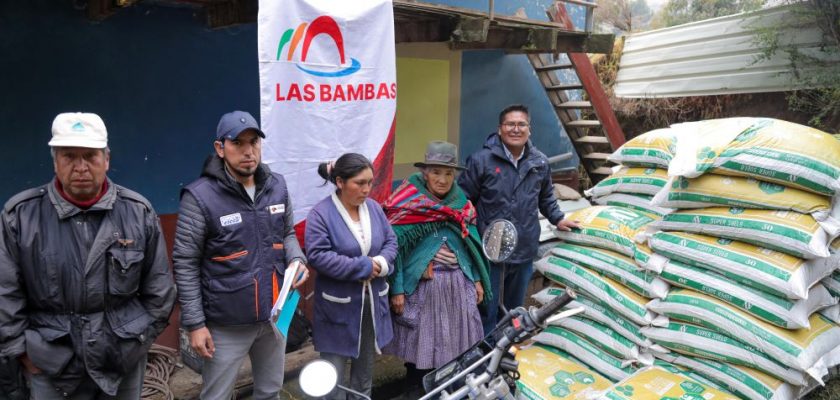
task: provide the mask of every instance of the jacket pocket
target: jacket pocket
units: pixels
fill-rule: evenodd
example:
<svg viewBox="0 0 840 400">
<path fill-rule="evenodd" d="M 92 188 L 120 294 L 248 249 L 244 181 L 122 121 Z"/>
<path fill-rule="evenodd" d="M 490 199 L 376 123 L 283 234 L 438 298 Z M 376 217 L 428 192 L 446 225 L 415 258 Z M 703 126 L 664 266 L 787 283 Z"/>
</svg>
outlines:
<svg viewBox="0 0 840 400">
<path fill-rule="evenodd" d="M 60 375 L 65 369 L 73 357 L 74 353 L 68 337 L 65 341 L 69 334 L 69 330 L 55 327 L 39 327 L 30 329 L 24 331 L 27 356 L 32 360 L 33 364 L 43 371 L 48 376 L 54 377 Z"/>
<path fill-rule="evenodd" d="M 380 297 L 389 295 L 388 294 L 390 288 L 388 283 L 386 282 L 385 281 L 385 286 L 383 290 L 379 291 L 378 294 Z"/>
<path fill-rule="evenodd" d="M 328 301 L 336 303 L 345 304 L 349 304 L 351 301 L 351 297 L 341 297 L 333 296 L 325 292 L 322 292 L 322 298 L 323 298 Z"/>
<path fill-rule="evenodd" d="M 118 247 L 112 247 L 107 250 L 108 260 L 108 289 L 110 294 L 116 296 L 130 296 L 136 294 L 139 288 L 140 278 L 141 278 L 144 255 L 143 251 L 139 249 Z"/>
<path fill-rule="evenodd" d="M 154 322 L 153 317 L 139 305 L 139 302 L 130 302 L 128 307 L 106 311 L 106 319 L 114 335 L 110 338 L 101 338 L 111 343 L 107 347 L 105 364 L 111 363 L 111 367 L 121 373 L 126 373 L 134 369 L 139 361 L 145 356 L 152 343 L 153 338 L 148 336 Z"/>
<path fill-rule="evenodd" d="M 257 282 L 252 274 L 246 272 L 229 275 L 207 277 L 205 288 L 202 292 L 205 305 L 205 314 L 210 322 L 225 325 L 247 324 L 256 322 L 258 315 Z"/>
</svg>

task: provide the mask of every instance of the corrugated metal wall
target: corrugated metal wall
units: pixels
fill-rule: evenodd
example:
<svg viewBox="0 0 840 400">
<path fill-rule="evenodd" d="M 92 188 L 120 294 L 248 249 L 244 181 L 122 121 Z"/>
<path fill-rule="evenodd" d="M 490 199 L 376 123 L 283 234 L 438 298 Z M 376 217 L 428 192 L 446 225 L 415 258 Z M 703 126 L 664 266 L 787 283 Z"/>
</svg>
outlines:
<svg viewBox="0 0 840 400">
<path fill-rule="evenodd" d="M 754 41 L 753 33 L 757 27 L 783 24 L 793 17 L 789 7 L 776 7 L 755 12 L 722 17 L 633 35 L 626 39 L 618 73 L 615 93 L 617 97 L 640 98 L 663 97 L 679 97 L 744 93 L 775 92 L 793 89 L 790 62 L 786 56 L 778 53 L 773 59 L 755 62 L 759 51 Z M 782 37 L 801 48 L 818 54 L 819 30 L 815 28 L 792 29 Z"/>
</svg>

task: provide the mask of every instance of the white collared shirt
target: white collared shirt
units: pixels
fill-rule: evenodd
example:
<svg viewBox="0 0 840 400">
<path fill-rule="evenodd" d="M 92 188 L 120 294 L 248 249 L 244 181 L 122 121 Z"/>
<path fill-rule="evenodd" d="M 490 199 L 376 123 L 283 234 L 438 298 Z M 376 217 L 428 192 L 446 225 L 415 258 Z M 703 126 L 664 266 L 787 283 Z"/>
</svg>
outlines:
<svg viewBox="0 0 840 400">
<path fill-rule="evenodd" d="M 512 153 L 503 142 L 502 146 L 506 155 L 513 163 L 516 169 L 517 167 L 518 169 L 518 163 L 524 156 L 524 148 L 518 157 L 514 157 Z"/>
</svg>

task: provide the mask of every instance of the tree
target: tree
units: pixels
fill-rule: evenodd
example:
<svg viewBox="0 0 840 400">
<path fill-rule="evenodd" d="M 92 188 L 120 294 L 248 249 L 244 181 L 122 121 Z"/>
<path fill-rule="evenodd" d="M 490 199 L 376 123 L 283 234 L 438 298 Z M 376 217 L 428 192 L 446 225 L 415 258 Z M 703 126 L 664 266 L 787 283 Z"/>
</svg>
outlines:
<svg viewBox="0 0 840 400">
<path fill-rule="evenodd" d="M 598 2 L 598 6 L 595 10 L 595 20 L 602 26 L 615 33 L 628 33 L 638 31 L 648 27 L 652 15 L 652 11 L 645 0 L 606 0 Z"/>
<path fill-rule="evenodd" d="M 656 28 L 662 28 L 697 21 L 749 11 L 758 10 L 763 4 L 765 0 L 669 0 L 661 10 L 655 14 L 651 22 L 651 27 Z"/>
<path fill-rule="evenodd" d="M 840 0 L 813 0 L 797 1 L 787 0 L 791 10 L 783 21 L 772 21 L 756 28 L 754 39 L 762 53 L 756 58 L 756 62 L 768 60 L 777 55 L 785 55 L 791 62 L 793 83 L 798 87 L 807 89 L 792 91 L 787 96 L 788 104 L 792 110 L 806 113 L 811 116 L 809 123 L 818 128 L 829 128 L 824 123 L 840 117 L 840 54 Z M 818 43 L 806 46 L 795 42 L 793 33 L 815 28 L 819 31 Z"/>
</svg>

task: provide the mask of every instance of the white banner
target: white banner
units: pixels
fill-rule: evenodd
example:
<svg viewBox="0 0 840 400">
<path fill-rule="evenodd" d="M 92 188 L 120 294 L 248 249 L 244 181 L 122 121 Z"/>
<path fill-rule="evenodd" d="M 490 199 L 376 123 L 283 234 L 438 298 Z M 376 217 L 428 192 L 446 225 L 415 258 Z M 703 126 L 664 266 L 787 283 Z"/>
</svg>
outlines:
<svg viewBox="0 0 840 400">
<path fill-rule="evenodd" d="M 380 201 L 389 193 L 392 178 L 394 125 L 396 114 L 396 77 L 393 10 L 391 0 L 260 0 L 258 20 L 258 50 L 261 93 L 261 125 L 267 136 L 263 146 L 263 160 L 276 172 L 283 174 L 287 181 L 295 213 L 295 223 L 303 220 L 313 205 L 335 190 L 331 184 L 324 185 L 317 173 L 318 163 L 336 159 L 347 151 L 363 154 L 373 162 L 376 176 L 373 197 Z"/>
</svg>

